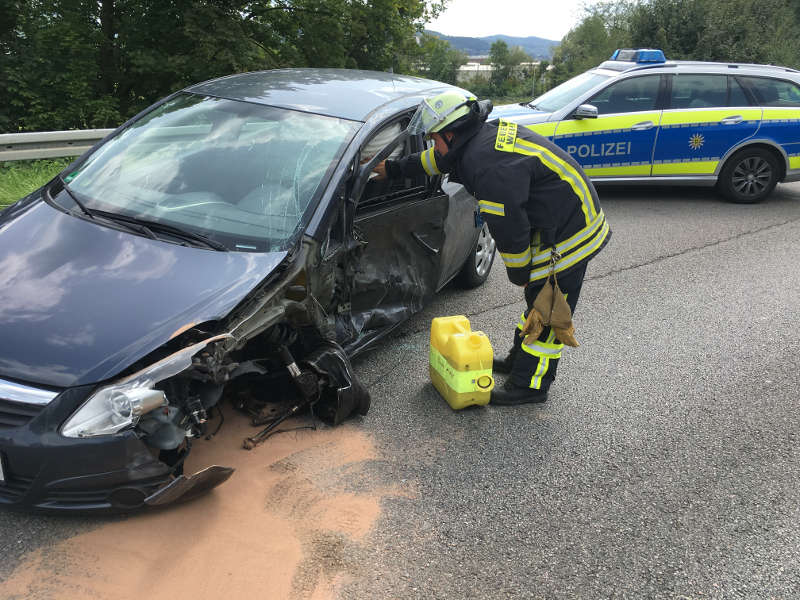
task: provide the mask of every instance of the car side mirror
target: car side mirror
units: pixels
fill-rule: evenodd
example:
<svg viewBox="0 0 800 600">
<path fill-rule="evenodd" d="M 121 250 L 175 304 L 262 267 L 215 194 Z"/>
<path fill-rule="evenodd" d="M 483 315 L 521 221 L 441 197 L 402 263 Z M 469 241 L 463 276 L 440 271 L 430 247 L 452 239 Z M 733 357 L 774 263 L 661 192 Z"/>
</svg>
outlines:
<svg viewBox="0 0 800 600">
<path fill-rule="evenodd" d="M 576 108 L 573 114 L 575 119 L 594 118 L 598 118 L 598 110 L 596 106 L 589 104 L 582 104 Z"/>
</svg>

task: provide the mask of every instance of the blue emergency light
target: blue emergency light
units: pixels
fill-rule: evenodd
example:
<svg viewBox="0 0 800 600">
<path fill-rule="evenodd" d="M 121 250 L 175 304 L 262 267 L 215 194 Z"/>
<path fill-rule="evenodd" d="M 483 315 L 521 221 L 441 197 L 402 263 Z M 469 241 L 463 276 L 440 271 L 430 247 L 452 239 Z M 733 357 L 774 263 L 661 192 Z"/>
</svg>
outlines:
<svg viewBox="0 0 800 600">
<path fill-rule="evenodd" d="M 611 55 L 611 60 L 617 61 L 641 63 L 662 63 L 667 61 L 662 50 L 658 49 L 618 49 Z"/>
</svg>

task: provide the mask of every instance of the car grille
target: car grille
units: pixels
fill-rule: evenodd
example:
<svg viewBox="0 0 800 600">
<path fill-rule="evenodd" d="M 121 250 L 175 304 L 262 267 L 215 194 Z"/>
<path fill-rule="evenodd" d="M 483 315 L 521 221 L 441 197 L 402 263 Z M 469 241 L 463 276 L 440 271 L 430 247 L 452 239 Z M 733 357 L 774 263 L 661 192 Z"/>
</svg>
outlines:
<svg viewBox="0 0 800 600">
<path fill-rule="evenodd" d="M 43 405 L 30 404 L 15 402 L 0 398 L 0 428 L 9 428 L 18 427 L 26 424 L 41 412 L 46 407 Z"/>
</svg>

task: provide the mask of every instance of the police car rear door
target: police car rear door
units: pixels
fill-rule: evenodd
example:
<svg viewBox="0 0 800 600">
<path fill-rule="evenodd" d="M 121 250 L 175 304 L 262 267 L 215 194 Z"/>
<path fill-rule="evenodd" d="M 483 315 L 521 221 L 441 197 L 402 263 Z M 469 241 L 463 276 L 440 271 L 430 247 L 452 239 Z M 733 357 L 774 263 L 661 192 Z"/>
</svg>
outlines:
<svg viewBox="0 0 800 600">
<path fill-rule="evenodd" d="M 669 103 L 663 113 L 654 155 L 653 176 L 694 177 L 713 176 L 721 160 L 729 150 L 755 134 L 759 127 L 762 112 L 760 108 L 749 106 L 748 97 L 735 77 L 723 74 L 679 73 L 670 76 Z"/>
<path fill-rule="evenodd" d="M 577 118 L 573 115 L 559 122 L 553 140 L 578 161 L 589 176 L 595 179 L 625 177 L 649 177 L 651 172 L 653 149 L 661 115 L 659 107 L 659 96 L 662 90 L 662 76 L 658 74 L 644 74 L 617 80 L 584 102 L 597 107 L 598 118 Z"/>
</svg>

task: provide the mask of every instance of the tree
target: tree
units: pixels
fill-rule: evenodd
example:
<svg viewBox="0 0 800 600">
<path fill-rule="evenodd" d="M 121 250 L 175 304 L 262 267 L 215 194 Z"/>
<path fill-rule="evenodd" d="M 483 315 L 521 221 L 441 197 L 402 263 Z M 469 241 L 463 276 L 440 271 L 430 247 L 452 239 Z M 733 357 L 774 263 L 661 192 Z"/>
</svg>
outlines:
<svg viewBox="0 0 800 600">
<path fill-rule="evenodd" d="M 420 74 L 431 79 L 451 84 L 456 84 L 459 67 L 467 62 L 467 55 L 463 52 L 456 50 L 447 41 L 432 35 L 425 33 L 420 37 L 420 47 L 421 55 L 420 64 L 422 68 Z"/>
<path fill-rule="evenodd" d="M 0 130 L 11 131 L 115 126 L 164 95 L 196 82 L 236 72 L 282 67 L 346 67 L 409 72 L 420 55 L 415 37 L 422 25 L 442 10 L 445 0 L 99 0 L 5 0 L 0 9 Z"/>
</svg>

